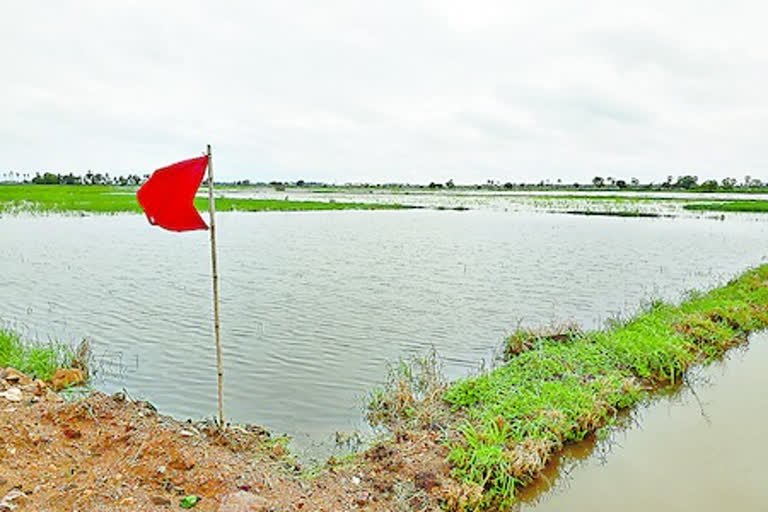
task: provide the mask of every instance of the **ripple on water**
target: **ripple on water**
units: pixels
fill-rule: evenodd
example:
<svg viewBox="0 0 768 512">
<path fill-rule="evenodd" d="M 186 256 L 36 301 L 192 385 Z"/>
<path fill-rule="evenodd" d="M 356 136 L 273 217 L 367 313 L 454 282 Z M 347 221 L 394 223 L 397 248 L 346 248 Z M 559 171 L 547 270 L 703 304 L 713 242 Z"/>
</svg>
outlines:
<svg viewBox="0 0 768 512">
<path fill-rule="evenodd" d="M 422 211 L 350 211 L 254 214 L 222 213 L 219 224 L 222 341 L 224 345 L 226 408 L 231 419 L 265 424 L 274 430 L 321 439 L 337 430 L 360 427 L 362 397 L 385 376 L 387 362 L 436 348 L 445 359 L 446 373 L 453 378 L 466 374 L 492 355 L 506 333 L 518 326 L 573 320 L 591 328 L 618 314 L 630 314 L 651 297 L 678 300 L 687 289 L 713 287 L 732 275 L 765 260 L 766 223 L 740 220 L 600 218 L 497 211 L 444 212 Z M 45 339 L 52 336 L 75 341 L 85 336 L 92 340 L 103 370 L 99 385 L 109 390 L 127 389 L 134 395 L 148 398 L 163 411 L 185 417 L 213 416 L 216 410 L 215 352 L 212 337 L 208 240 L 206 232 L 173 234 L 148 226 L 140 215 L 82 217 L 0 218 L 0 318 Z"/>
</svg>

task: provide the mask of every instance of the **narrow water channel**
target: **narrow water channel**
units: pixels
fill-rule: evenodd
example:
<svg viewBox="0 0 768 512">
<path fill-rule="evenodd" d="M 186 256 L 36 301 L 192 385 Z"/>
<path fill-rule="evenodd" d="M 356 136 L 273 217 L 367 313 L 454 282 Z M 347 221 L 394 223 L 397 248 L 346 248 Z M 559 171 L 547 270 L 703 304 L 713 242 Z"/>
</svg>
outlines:
<svg viewBox="0 0 768 512">
<path fill-rule="evenodd" d="M 623 512 L 672 511 L 720 512 L 724 511 L 755 512 L 768 510 L 768 473 L 766 469 L 768 418 L 768 333 L 752 336 L 749 346 L 731 351 L 723 361 L 692 371 L 689 384 L 676 393 L 656 400 L 633 415 L 629 426 L 617 429 L 608 439 L 596 442 L 592 439 L 570 447 L 546 474 L 546 478 L 521 493 L 519 511 L 554 512 L 619 511 Z"/>
</svg>

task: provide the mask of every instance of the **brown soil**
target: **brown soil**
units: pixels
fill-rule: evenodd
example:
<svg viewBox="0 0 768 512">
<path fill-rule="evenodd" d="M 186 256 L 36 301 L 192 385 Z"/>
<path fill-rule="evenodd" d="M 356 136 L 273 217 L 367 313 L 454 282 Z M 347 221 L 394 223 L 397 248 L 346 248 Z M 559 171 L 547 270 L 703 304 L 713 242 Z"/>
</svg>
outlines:
<svg viewBox="0 0 768 512">
<path fill-rule="evenodd" d="M 458 503 L 475 490 L 461 489 L 448 476 L 444 446 L 433 433 L 402 434 L 396 439 L 380 444 L 342 464 L 331 461 L 311 478 L 286 455 L 284 445 L 271 439 L 268 433 L 258 427 L 230 427 L 223 435 L 211 424 L 182 422 L 158 414 L 150 404 L 130 401 L 120 394 L 111 396 L 95 392 L 80 400 L 68 403 L 42 383 L 16 377 L 0 381 L 0 510 L 42 511 L 181 510 L 180 499 L 191 493 L 202 498 L 193 510 L 335 511 L 356 510 L 381 511 L 412 510 L 439 510 L 438 503 Z"/>
</svg>

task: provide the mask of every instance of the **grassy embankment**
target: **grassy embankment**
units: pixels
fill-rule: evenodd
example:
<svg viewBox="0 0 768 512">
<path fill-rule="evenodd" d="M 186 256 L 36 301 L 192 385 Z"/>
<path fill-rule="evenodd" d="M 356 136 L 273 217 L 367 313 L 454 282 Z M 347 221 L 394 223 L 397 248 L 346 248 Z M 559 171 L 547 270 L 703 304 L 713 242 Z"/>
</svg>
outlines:
<svg viewBox="0 0 768 512">
<path fill-rule="evenodd" d="M 46 381 L 51 379 L 57 369 L 71 366 L 76 357 L 72 349 L 62 344 L 53 343 L 41 344 L 24 341 L 16 332 L 6 329 L 0 328 L 0 367 L 12 367 L 32 377 Z"/>
<path fill-rule="evenodd" d="M 135 196 L 135 190 L 127 187 L 99 186 L 34 185 L 2 185 L 0 189 L 0 210 L 45 211 L 72 211 L 106 213 L 129 212 L 142 212 Z M 216 197 L 216 211 L 292 211 L 315 210 L 370 209 L 400 209 L 409 207 L 397 204 L 377 204 L 349 202 L 296 201 L 265 199 L 234 199 Z M 208 199 L 200 197 L 195 200 L 196 209 L 208 211 Z"/>
<path fill-rule="evenodd" d="M 440 384 L 432 372 L 401 371 L 389 393 L 374 394 L 370 417 L 398 431 L 411 429 L 443 432 L 453 477 L 474 491 L 446 507 L 457 510 L 505 509 L 514 502 L 515 491 L 538 477 L 551 457 L 567 443 L 579 441 L 615 420 L 619 411 L 640 403 L 652 391 L 680 384 L 687 368 L 694 364 L 714 360 L 732 346 L 745 342 L 749 333 L 768 327 L 768 264 L 747 272 L 727 285 L 704 294 L 697 294 L 678 306 L 657 302 L 635 318 L 607 330 L 584 332 L 571 328 L 557 334 L 517 331 L 505 341 L 506 363 L 491 371 L 447 385 Z"/>
<path fill-rule="evenodd" d="M 698 203 L 688 204 L 683 207 L 687 210 L 702 211 L 735 212 L 768 213 L 768 201 L 760 200 L 735 200 L 731 201 L 723 201 L 703 203 Z"/>
</svg>

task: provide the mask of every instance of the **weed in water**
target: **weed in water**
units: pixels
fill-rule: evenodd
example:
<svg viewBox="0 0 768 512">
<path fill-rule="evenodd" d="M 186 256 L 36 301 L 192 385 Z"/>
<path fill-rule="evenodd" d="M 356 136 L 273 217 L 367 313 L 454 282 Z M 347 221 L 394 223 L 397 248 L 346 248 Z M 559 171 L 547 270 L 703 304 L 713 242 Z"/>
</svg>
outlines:
<svg viewBox="0 0 768 512">
<path fill-rule="evenodd" d="M 401 359 L 395 364 L 389 366 L 385 383 L 369 394 L 366 409 L 367 420 L 374 426 L 383 426 L 393 431 L 412 428 L 438 430 L 446 420 L 446 416 L 449 412 L 442 398 L 446 385 L 442 371 L 442 365 L 433 347 L 427 355 L 406 360 Z"/>
</svg>

